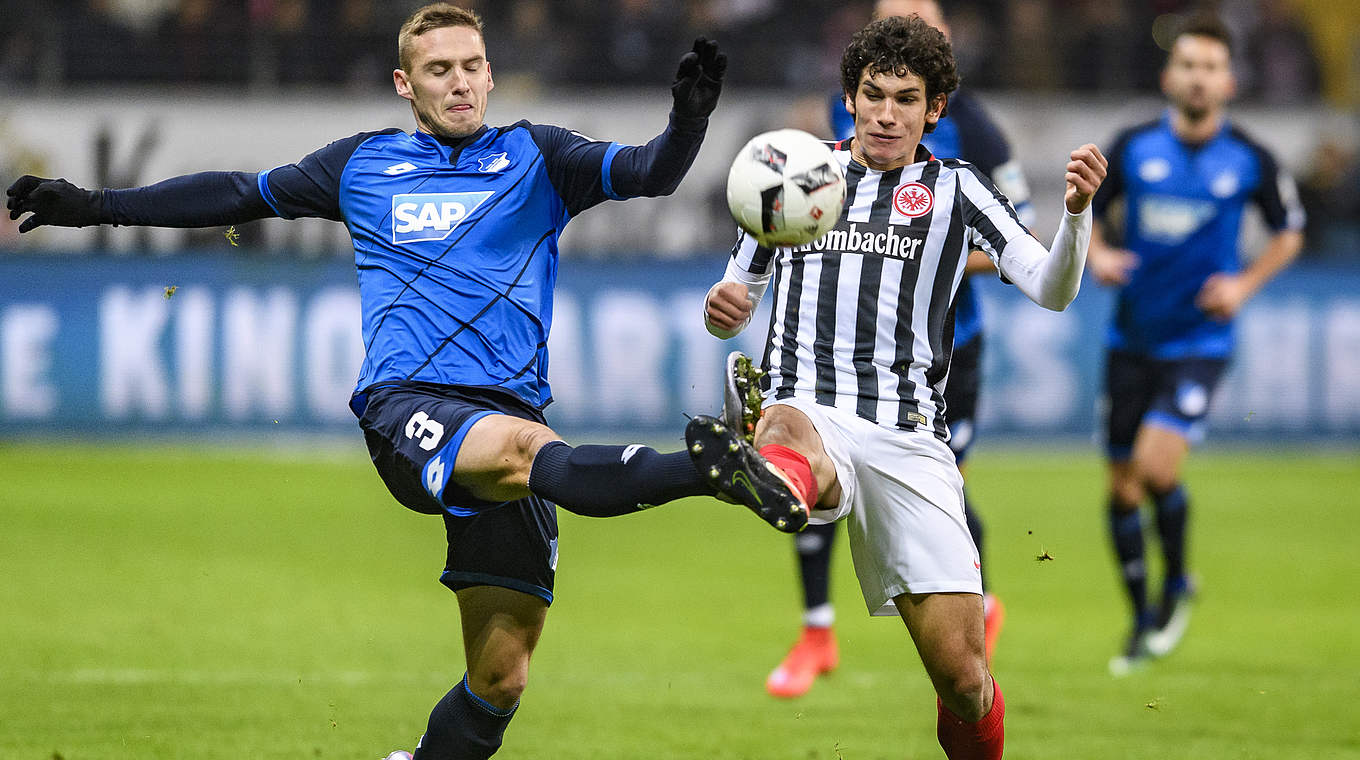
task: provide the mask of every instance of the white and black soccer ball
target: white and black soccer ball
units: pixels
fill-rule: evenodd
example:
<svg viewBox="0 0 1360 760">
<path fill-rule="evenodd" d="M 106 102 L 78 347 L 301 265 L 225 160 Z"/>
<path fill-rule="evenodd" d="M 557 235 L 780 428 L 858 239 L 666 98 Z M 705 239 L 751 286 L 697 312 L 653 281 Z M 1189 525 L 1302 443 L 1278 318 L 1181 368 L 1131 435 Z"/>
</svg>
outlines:
<svg viewBox="0 0 1360 760">
<path fill-rule="evenodd" d="M 841 213 L 846 195 L 846 184 L 842 168 L 827 145 L 809 133 L 794 129 L 781 129 L 760 134 L 753 138 L 739 151 L 730 168 L 726 189 L 729 210 L 739 226 L 754 237 L 760 245 L 769 248 L 806 245 L 833 228 Z"/>
</svg>

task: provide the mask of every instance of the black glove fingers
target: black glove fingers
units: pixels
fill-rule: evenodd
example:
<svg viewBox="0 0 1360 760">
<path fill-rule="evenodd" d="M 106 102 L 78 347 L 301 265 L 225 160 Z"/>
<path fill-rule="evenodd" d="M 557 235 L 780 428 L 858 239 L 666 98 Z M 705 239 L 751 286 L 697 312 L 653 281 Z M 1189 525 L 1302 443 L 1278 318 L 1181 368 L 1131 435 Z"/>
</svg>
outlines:
<svg viewBox="0 0 1360 760">
<path fill-rule="evenodd" d="M 726 55 L 719 51 L 718 43 L 703 36 L 695 39 L 691 50 L 683 55 L 677 70 L 676 79 L 671 88 L 675 101 L 676 113 L 685 116 L 706 117 L 713 111 L 716 105 L 727 63 Z"/>
<path fill-rule="evenodd" d="M 701 65 L 706 69 L 713 64 L 714 59 L 718 51 L 718 46 L 716 41 L 701 37 L 695 42 L 695 47 L 700 59 Z"/>
<path fill-rule="evenodd" d="M 687 52 L 680 60 L 677 70 L 676 77 L 677 80 L 683 80 L 696 75 L 700 69 L 699 55 L 694 52 Z"/>
<path fill-rule="evenodd" d="M 728 60 L 725 53 L 719 52 L 713 57 L 711 62 L 704 66 L 704 71 L 706 76 L 716 82 L 722 82 L 727 66 Z"/>
<path fill-rule="evenodd" d="M 30 175 L 24 175 L 17 179 L 6 191 L 9 196 L 18 196 L 26 194 L 39 184 L 45 180 L 41 178 Z"/>
</svg>

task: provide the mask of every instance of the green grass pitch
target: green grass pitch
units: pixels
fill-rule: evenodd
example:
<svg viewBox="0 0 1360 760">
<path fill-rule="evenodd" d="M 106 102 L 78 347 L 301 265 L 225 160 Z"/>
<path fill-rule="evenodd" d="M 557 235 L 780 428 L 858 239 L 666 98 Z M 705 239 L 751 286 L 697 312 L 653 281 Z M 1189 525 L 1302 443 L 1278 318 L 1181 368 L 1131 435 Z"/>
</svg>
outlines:
<svg viewBox="0 0 1360 760">
<path fill-rule="evenodd" d="M 372 759 L 414 745 L 430 707 L 463 672 L 454 596 L 436 582 L 443 558 L 442 525 L 392 503 L 360 450 L 302 457 L 190 447 L 0 444 L 0 757 L 7 760 Z M 1126 614 L 1107 544 L 1100 463 L 1093 451 L 983 450 L 971 462 L 971 491 L 988 527 L 989 579 L 1010 610 L 993 669 L 1007 696 L 1007 757 L 1016 760 L 1259 758 L 1263 760 L 1360 758 L 1360 551 L 1360 464 L 1355 453 L 1197 451 L 1186 473 L 1192 500 L 1192 562 L 1203 584 L 1196 616 L 1181 648 L 1149 670 L 1115 681 L 1105 666 L 1123 638 Z M 530 686 L 499 758 L 744 758 L 854 760 L 937 758 L 933 696 L 901 622 L 866 617 L 843 540 L 834 563 L 843 665 L 801 701 L 776 701 L 763 693 L 763 680 L 796 633 L 798 597 L 790 542 L 739 508 L 699 499 L 609 521 L 563 515 L 558 595 L 531 672 Z"/>
</svg>

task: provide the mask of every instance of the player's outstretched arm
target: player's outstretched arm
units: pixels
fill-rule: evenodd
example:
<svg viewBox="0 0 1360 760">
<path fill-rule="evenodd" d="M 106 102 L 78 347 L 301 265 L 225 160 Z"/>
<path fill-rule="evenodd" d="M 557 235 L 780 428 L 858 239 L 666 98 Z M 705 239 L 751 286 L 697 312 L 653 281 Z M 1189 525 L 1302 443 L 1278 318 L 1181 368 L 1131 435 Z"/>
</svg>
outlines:
<svg viewBox="0 0 1360 760">
<path fill-rule="evenodd" d="M 668 127 L 644 146 L 631 146 L 621 149 L 612 162 L 611 183 L 622 195 L 654 197 L 671 194 L 676 189 L 695 159 L 705 135 L 709 116 L 717 106 L 728 60 L 715 41 L 700 36 L 694 41 L 693 48 L 681 58 L 671 88 L 673 103 Z"/>
<path fill-rule="evenodd" d="M 234 224 L 275 215 L 263 198 L 257 186 L 255 174 L 239 172 L 205 172 L 173 178 L 150 186 L 120 190 L 87 190 L 60 179 L 48 179 L 26 175 L 20 178 L 7 189 L 6 206 L 13 221 L 26 213 L 31 214 L 19 227 L 21 234 L 43 225 L 70 227 L 82 227 L 102 224 L 177 227 L 200 227 Z"/>
<path fill-rule="evenodd" d="M 702 36 L 694 40 L 693 49 L 682 56 L 671 89 L 674 99 L 673 110 L 679 116 L 685 118 L 706 118 L 716 108 L 727 64 L 726 55 L 720 51 L 717 42 Z"/>
<path fill-rule="evenodd" d="M 1026 236 L 1007 245 L 1000 258 L 1001 270 L 1023 293 L 1040 306 L 1057 311 L 1065 309 L 1077 295 L 1086 259 L 1092 228 L 1091 200 L 1107 173 L 1107 161 L 1095 145 L 1088 144 L 1072 151 L 1066 171 L 1065 214 L 1050 248 L 1046 252 L 1041 245 Z"/>
</svg>

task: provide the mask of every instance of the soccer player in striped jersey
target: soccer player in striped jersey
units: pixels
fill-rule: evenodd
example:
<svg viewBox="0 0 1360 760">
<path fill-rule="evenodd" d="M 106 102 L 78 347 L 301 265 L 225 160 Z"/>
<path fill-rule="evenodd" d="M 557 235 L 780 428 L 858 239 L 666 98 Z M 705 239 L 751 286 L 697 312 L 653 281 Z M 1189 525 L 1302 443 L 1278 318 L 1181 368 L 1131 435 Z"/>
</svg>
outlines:
<svg viewBox="0 0 1360 760">
<path fill-rule="evenodd" d="M 855 135 L 834 145 L 834 155 L 845 167 L 850 192 L 835 229 L 809 245 L 769 251 L 743 235 L 734 249 L 724 277 L 705 297 L 705 318 L 710 332 L 726 339 L 743 329 L 768 285 L 773 303 L 763 362 L 765 405 L 754 434 L 759 451 L 793 482 L 819 522 L 847 518 L 850 548 L 869 613 L 898 616 L 904 621 L 938 696 L 937 736 L 951 760 L 1002 757 L 1004 701 L 990 674 L 985 653 L 980 561 L 965 522 L 961 477 L 949 445 L 942 392 L 949 372 L 956 297 L 970 250 L 983 249 L 1005 278 L 1046 309 L 1062 310 L 1077 296 L 1090 230 L 1090 201 L 1105 174 L 1105 158 L 1093 144 L 1073 150 L 1066 168 L 1065 213 L 1050 249 L 1039 243 L 1019 221 L 1015 210 L 983 172 L 961 160 L 936 158 L 920 144 L 923 134 L 942 117 L 958 80 L 951 48 L 942 33 L 917 17 L 877 19 L 854 35 L 841 60 L 842 87 L 855 115 Z"/>
<path fill-rule="evenodd" d="M 794 538 L 804 602 L 802 633 L 789 652 L 767 678 L 766 689 L 773 696 L 789 698 L 804 695 L 819 675 L 835 668 L 840 656 L 832 627 L 836 616 L 830 597 L 830 573 L 832 549 L 838 529 L 835 523 L 811 525 Z M 965 517 L 979 554 L 985 561 L 984 529 L 966 486 L 966 459 L 975 437 L 975 417 L 982 373 L 983 327 L 979 297 L 971 282 L 971 275 L 996 271 L 985 253 L 971 252 L 955 301 L 953 349 L 948 384 L 944 392 L 951 447 L 965 479 Z M 1035 221 L 1025 177 L 1004 135 L 975 97 L 960 89 L 949 95 L 949 111 L 921 141 L 938 158 L 964 158 L 988 176 L 1015 208 L 1021 222 L 1030 227 Z M 938 0 L 877 0 L 873 18 L 916 15 L 950 37 L 945 15 Z M 985 642 L 990 659 L 1005 616 L 1001 600 L 988 590 L 984 571 Z M 845 95 L 838 89 L 828 108 L 833 133 L 838 139 L 853 136 L 855 120 L 846 106 Z"/>
<path fill-rule="evenodd" d="M 695 159 L 718 99 L 726 63 L 716 44 L 701 37 L 682 58 L 672 87 L 673 105 L 667 129 L 643 147 L 596 141 L 560 127 L 523 122 L 492 128 L 482 122 L 493 80 L 479 17 L 465 9 L 438 2 L 415 11 L 399 31 L 394 87 L 411 104 L 417 130 L 386 129 L 338 140 L 295 163 L 260 172 L 204 172 L 134 189 L 87 191 L 64 181 L 23 176 L 6 191 L 12 220 L 30 212 L 19 228 L 105 224 L 193 227 L 221 225 L 268 217 L 319 217 L 345 222 L 354 241 L 366 355 L 351 402 L 379 474 L 396 499 L 412 510 L 442 516 L 449 547 L 441 581 L 458 595 L 467 675 L 434 706 L 415 760 L 481 759 L 495 753 L 527 682 L 529 662 L 553 598 L 558 534 L 553 502 L 579 514 L 602 517 L 627 514 L 684 496 L 713 494 L 712 471 L 746 487 L 724 494 L 786 531 L 802 528 L 808 508 L 748 445 L 692 422 L 685 436 L 711 442 L 702 457 L 685 452 L 662 454 L 643 446 L 570 446 L 545 424 L 542 411 L 552 398 L 546 378 L 558 236 L 570 218 L 603 201 L 670 194 Z"/>
<path fill-rule="evenodd" d="M 1162 76 L 1162 88 L 1171 106 L 1160 119 L 1123 131 L 1110 149 L 1110 175 L 1093 202 L 1095 216 L 1105 218 L 1114 200 L 1122 198 L 1125 209 L 1122 248 L 1108 243 L 1099 224 L 1092 234 L 1090 271 L 1100 283 L 1120 288 L 1109 332 L 1105 384 L 1109 528 L 1120 573 L 1132 605 L 1133 621 L 1125 649 L 1110 661 L 1110 671 L 1118 676 L 1172 650 L 1187 628 L 1194 586 L 1186 566 L 1187 495 L 1179 472 L 1191 445 L 1201 439 L 1210 398 L 1229 359 L 1233 343 L 1231 321 L 1248 298 L 1295 258 L 1301 248 L 1304 214 L 1291 178 L 1280 168 L 1271 153 L 1226 120 L 1225 107 L 1234 90 L 1229 32 L 1217 18 L 1193 16 L 1175 36 Z M 1141 505 L 1150 497 L 1165 567 L 1160 604 L 1154 608 L 1147 600 Z M 1274 234 L 1248 266 L 1241 263 L 1237 239 L 1247 205 L 1256 204 Z"/>
</svg>

